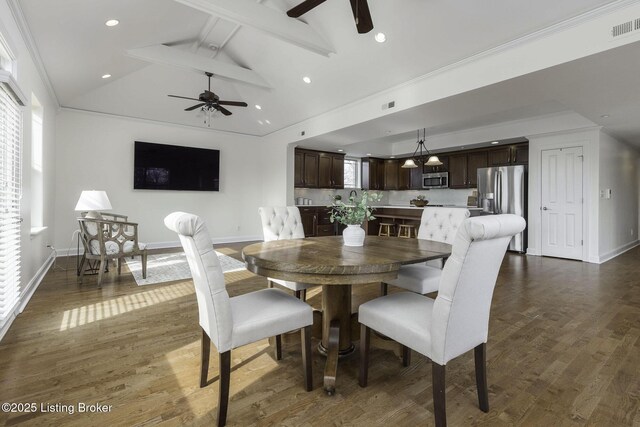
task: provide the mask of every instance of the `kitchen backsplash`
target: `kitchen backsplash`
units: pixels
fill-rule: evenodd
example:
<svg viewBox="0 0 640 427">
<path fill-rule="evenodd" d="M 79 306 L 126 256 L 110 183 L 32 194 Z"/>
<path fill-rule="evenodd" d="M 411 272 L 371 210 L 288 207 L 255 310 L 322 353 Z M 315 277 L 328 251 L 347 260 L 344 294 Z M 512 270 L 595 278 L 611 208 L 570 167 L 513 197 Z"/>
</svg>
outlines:
<svg viewBox="0 0 640 427">
<path fill-rule="evenodd" d="M 430 204 L 441 204 L 466 206 L 468 196 L 472 195 L 474 189 L 463 189 L 459 190 L 449 189 L 433 189 L 420 191 L 416 190 L 402 191 L 380 191 L 383 197 L 380 204 L 385 205 L 404 205 L 409 206 L 410 200 L 414 199 L 419 195 L 424 195 Z M 341 195 L 343 201 L 348 200 L 351 189 L 338 190 L 324 189 L 318 189 L 296 188 L 293 195 L 296 199 L 300 197 L 311 200 L 311 204 L 318 205 L 330 205 L 337 194 Z M 362 191 L 358 189 L 356 194 L 360 195 Z"/>
</svg>

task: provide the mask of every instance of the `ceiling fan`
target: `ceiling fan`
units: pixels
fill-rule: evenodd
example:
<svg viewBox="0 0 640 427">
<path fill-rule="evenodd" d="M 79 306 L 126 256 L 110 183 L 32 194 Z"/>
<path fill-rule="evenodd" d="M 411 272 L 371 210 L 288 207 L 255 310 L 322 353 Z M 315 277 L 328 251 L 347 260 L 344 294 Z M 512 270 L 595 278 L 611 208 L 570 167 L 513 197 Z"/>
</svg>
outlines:
<svg viewBox="0 0 640 427">
<path fill-rule="evenodd" d="M 367 0 L 350 0 L 351 5 L 358 33 L 362 34 L 367 33 L 373 29 L 373 24 Z M 289 17 L 297 18 L 326 1 L 327 0 L 306 0 L 286 12 Z"/>
<path fill-rule="evenodd" d="M 204 111 L 218 110 L 227 117 L 233 113 L 222 106 L 224 105 L 229 106 L 247 107 L 247 103 L 239 101 L 228 101 L 220 100 L 218 95 L 217 95 L 211 91 L 211 78 L 214 73 L 206 72 L 209 82 L 208 89 L 201 93 L 197 99 L 193 98 L 174 95 L 167 95 L 170 97 L 199 101 L 199 103 L 190 107 L 185 109 L 185 111 L 192 111 L 200 108 Z"/>
</svg>

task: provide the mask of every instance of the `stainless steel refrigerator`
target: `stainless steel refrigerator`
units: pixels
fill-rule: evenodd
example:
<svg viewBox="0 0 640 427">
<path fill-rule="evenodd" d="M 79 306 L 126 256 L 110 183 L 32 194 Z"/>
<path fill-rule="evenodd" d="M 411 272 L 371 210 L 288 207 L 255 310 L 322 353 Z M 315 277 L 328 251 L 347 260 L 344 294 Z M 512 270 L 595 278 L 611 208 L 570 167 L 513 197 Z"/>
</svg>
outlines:
<svg viewBox="0 0 640 427">
<path fill-rule="evenodd" d="M 527 221 L 527 173 L 526 166 L 519 165 L 517 166 L 508 166 L 481 168 L 477 169 L 478 179 L 478 207 L 482 208 L 482 215 L 507 213 L 521 216 Z M 524 253 L 527 248 L 527 228 L 514 237 L 510 243 L 508 250 Z"/>
</svg>

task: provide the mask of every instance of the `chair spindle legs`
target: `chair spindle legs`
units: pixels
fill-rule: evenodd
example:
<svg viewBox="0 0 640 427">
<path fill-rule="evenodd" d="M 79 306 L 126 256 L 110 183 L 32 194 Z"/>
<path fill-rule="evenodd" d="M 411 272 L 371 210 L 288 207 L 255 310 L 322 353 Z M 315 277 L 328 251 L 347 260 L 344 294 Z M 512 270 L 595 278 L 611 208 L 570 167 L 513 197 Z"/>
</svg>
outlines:
<svg viewBox="0 0 640 427">
<path fill-rule="evenodd" d="M 207 385 L 207 379 L 209 364 L 211 343 L 210 338 L 204 330 L 202 330 L 201 351 L 201 370 L 200 387 L 202 388 Z"/>
<path fill-rule="evenodd" d="M 220 366 L 219 377 L 220 375 L 219 388 L 218 419 L 218 426 L 221 427 L 225 426 L 226 422 L 229 397 L 230 386 L 231 350 L 219 354 Z"/>
</svg>

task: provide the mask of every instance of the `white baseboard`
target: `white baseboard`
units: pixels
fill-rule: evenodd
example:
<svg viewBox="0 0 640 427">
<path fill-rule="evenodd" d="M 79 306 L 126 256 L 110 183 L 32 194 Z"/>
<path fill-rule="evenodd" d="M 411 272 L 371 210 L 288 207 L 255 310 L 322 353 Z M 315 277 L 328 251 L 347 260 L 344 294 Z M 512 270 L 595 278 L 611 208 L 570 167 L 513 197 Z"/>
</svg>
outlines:
<svg viewBox="0 0 640 427">
<path fill-rule="evenodd" d="M 54 253 L 52 252 L 29 282 L 22 293 L 21 297 L 12 313 L 5 319 L 4 319 L 0 325 L 0 341 L 1 341 L 9 329 L 9 328 L 19 313 L 22 313 L 27 304 L 42 281 L 55 259 Z"/>
<path fill-rule="evenodd" d="M 600 255 L 599 258 L 598 263 L 603 263 L 608 261 L 634 248 L 640 245 L 640 240 L 635 240 L 619 247 L 607 253 Z"/>
<path fill-rule="evenodd" d="M 535 248 L 529 247 L 528 246 L 526 253 L 527 255 L 536 256 L 541 256 L 541 254 L 539 250 Z"/>
<path fill-rule="evenodd" d="M 234 243 L 256 241 L 262 241 L 264 236 L 260 235 L 261 236 L 233 236 L 216 238 L 212 238 L 212 244 L 218 245 L 219 244 Z M 172 241 L 147 243 L 147 249 L 165 249 L 181 247 L 181 243 L 178 239 L 177 241 Z M 77 248 L 70 248 L 57 251 L 57 256 L 61 257 L 66 256 L 76 256 L 84 251 L 81 246 L 79 254 Z"/>
</svg>

